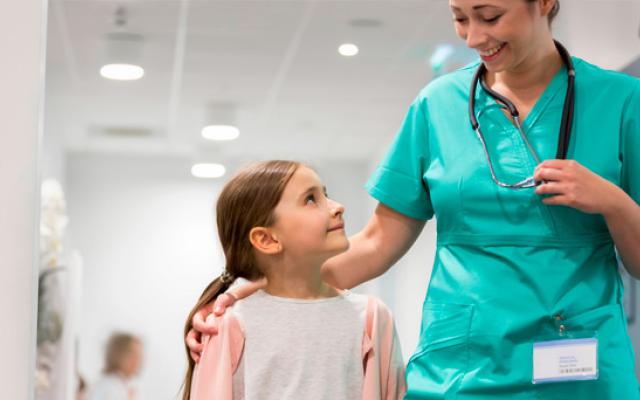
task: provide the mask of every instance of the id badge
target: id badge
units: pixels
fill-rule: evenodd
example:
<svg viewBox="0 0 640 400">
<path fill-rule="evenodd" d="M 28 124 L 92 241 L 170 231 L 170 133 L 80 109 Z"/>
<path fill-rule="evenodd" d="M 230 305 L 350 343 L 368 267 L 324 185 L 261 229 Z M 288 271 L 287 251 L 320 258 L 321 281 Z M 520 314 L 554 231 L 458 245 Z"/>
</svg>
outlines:
<svg viewBox="0 0 640 400">
<path fill-rule="evenodd" d="M 590 338 L 565 339 L 537 342 L 533 344 L 533 384 L 568 381 L 589 380 L 594 380 L 598 379 L 598 340 L 595 336 Z"/>
</svg>

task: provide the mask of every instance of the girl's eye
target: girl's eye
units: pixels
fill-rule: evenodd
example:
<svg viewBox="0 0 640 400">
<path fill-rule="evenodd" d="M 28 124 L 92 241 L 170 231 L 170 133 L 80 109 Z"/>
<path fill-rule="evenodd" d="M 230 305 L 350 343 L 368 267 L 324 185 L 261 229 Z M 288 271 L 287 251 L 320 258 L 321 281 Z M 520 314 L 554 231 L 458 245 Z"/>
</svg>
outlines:
<svg viewBox="0 0 640 400">
<path fill-rule="evenodd" d="M 316 198 L 314 194 L 309 194 L 305 199 L 305 204 L 316 203 Z"/>
<path fill-rule="evenodd" d="M 464 23 L 466 20 L 466 18 L 458 17 L 454 17 L 454 21 L 458 23 Z"/>
</svg>

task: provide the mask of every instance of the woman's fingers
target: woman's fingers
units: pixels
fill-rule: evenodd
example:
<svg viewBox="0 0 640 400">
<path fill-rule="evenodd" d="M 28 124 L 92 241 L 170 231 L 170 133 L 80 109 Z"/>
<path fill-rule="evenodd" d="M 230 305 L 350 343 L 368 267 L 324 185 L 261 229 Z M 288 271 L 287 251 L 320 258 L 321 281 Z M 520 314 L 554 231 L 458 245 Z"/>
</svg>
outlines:
<svg viewBox="0 0 640 400">
<path fill-rule="evenodd" d="M 534 178 L 537 182 L 558 181 L 565 179 L 565 173 L 560 169 L 547 166 L 546 167 L 540 166 L 534 170 Z"/>
<path fill-rule="evenodd" d="M 207 317 L 210 315 L 211 306 L 205 306 L 196 312 L 193 318 L 192 323 L 194 329 L 201 334 L 205 334 L 216 335 L 218 332 L 217 326 L 214 321 L 206 322 Z"/>
<path fill-rule="evenodd" d="M 191 352 L 199 353 L 202 351 L 203 347 L 202 343 L 200 341 L 200 335 L 198 335 L 194 329 L 191 329 L 188 333 L 185 340 L 186 344 Z"/>
<path fill-rule="evenodd" d="M 539 195 L 552 194 L 560 194 L 566 192 L 566 185 L 560 182 L 552 181 L 546 181 L 535 188 L 535 193 Z"/>
<path fill-rule="evenodd" d="M 200 359 L 200 353 L 196 353 L 192 351 L 190 351 L 190 355 L 192 359 L 193 359 L 195 363 L 198 363 Z"/>
<path fill-rule="evenodd" d="M 550 159 L 549 160 L 545 160 L 536 167 L 539 168 L 545 168 L 560 169 L 558 170 L 577 168 L 579 163 L 574 160 Z"/>
<path fill-rule="evenodd" d="M 187 334 L 186 339 L 185 337 L 185 342 L 189 350 L 190 357 L 194 360 L 194 362 L 198 363 L 200 359 L 200 355 L 202 351 L 203 347 L 202 343 L 200 341 L 201 336 L 192 328 Z"/>
<path fill-rule="evenodd" d="M 215 335 L 219 332 L 215 323 L 214 318 L 209 318 L 208 323 L 206 318 L 210 315 L 211 305 L 206 305 L 197 311 L 194 315 L 192 321 L 192 327 L 186 335 L 185 342 L 189 350 L 191 358 L 197 363 L 200 359 L 200 355 L 203 349 L 202 338 L 202 334 Z"/>
<path fill-rule="evenodd" d="M 231 307 L 235 302 L 236 299 L 234 295 L 230 293 L 224 293 L 216 298 L 213 308 L 213 313 L 217 316 L 222 316 L 225 312 L 227 307 Z"/>
<path fill-rule="evenodd" d="M 563 205 L 570 206 L 572 202 L 571 198 L 569 196 L 563 195 L 554 195 L 556 196 L 552 196 L 541 199 L 543 203 L 549 205 Z"/>
</svg>

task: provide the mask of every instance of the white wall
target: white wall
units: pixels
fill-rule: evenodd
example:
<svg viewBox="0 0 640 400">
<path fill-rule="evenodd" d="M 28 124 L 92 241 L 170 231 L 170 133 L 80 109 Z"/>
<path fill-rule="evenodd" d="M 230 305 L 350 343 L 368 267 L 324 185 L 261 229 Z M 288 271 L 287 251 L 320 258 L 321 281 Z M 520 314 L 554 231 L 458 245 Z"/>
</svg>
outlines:
<svg viewBox="0 0 640 400">
<path fill-rule="evenodd" d="M 46 105 L 44 112 L 44 131 L 41 143 L 41 177 L 43 181 L 47 179 L 54 179 L 61 183 L 64 187 L 65 182 L 66 161 L 64 147 L 64 133 L 62 130 L 65 125 L 62 121 L 66 118 L 69 118 L 64 108 L 60 106 L 60 102 L 49 92 L 47 92 L 45 101 Z"/>
<path fill-rule="evenodd" d="M 69 156 L 67 176 L 71 242 L 84 258 L 83 285 L 79 356 L 79 369 L 92 383 L 98 378 L 102 366 L 104 343 L 113 330 L 129 331 L 142 337 L 145 349 L 144 369 L 139 382 L 139 399 L 173 399 L 178 391 L 185 365 L 182 343 L 182 329 L 186 315 L 204 287 L 218 274 L 221 263 L 213 222 L 213 203 L 220 183 L 190 179 L 185 161 L 177 159 L 111 157 L 107 156 Z"/>
<path fill-rule="evenodd" d="M 35 367 L 35 343 L 37 276 L 36 225 L 39 194 L 37 169 L 44 79 L 44 57 L 46 1 L 40 0 L 3 2 L 0 14 L 0 48 L 2 52 L 2 62 L 0 66 L 0 107 L 2 114 L 0 121 L 0 192 L 1 199 L 0 216 L 0 303 L 0 313 L 3 322 L 0 331 L 0 396 L 4 399 L 33 399 L 33 378 Z"/>
</svg>

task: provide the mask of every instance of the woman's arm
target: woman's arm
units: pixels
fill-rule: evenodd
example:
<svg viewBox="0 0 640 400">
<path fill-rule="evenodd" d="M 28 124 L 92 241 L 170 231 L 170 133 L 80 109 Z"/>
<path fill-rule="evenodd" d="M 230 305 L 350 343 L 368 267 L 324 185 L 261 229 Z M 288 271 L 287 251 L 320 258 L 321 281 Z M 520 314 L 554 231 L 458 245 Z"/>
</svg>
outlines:
<svg viewBox="0 0 640 400">
<path fill-rule="evenodd" d="M 533 177 L 538 181 L 544 182 L 535 189 L 537 194 L 549 194 L 554 195 L 543 199 L 544 203 L 550 205 L 562 205 L 574 208 L 586 213 L 599 214 L 603 215 L 611 235 L 625 267 L 632 276 L 640 279 L 640 206 L 619 187 L 599 176 L 573 160 L 546 160 L 537 167 Z"/>
<path fill-rule="evenodd" d="M 628 272 L 637 279 L 640 279 L 640 206 L 622 190 L 618 188 L 617 195 L 613 195 L 614 199 L 611 205 L 604 215 L 608 227 L 623 263 Z"/>
<path fill-rule="evenodd" d="M 379 203 L 364 229 L 350 238 L 350 247 L 346 252 L 332 258 L 325 263 L 322 268 L 323 279 L 332 286 L 343 289 L 351 288 L 381 275 L 403 256 L 415 241 L 424 227 L 425 222 L 411 218 L 397 212 L 381 203 Z"/>
</svg>

